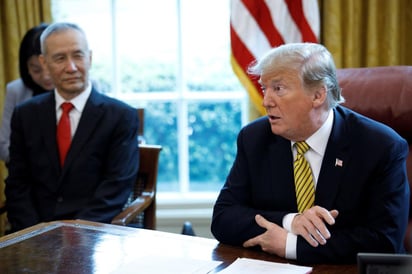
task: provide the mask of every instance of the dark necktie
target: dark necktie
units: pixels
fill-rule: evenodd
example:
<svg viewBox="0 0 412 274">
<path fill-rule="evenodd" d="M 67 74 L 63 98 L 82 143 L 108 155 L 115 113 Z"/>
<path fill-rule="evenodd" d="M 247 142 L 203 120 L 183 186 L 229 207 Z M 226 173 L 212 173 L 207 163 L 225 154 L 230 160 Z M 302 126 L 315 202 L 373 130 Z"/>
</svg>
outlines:
<svg viewBox="0 0 412 274">
<path fill-rule="evenodd" d="M 296 142 L 295 145 L 297 152 L 296 160 L 294 162 L 294 169 L 295 185 L 297 200 L 298 210 L 300 213 L 314 205 L 315 195 L 314 183 L 310 166 L 307 160 L 305 159 L 304 154 L 309 150 L 309 146 L 306 142 L 302 141 L 303 142 Z"/>
<path fill-rule="evenodd" d="M 57 127 L 57 140 L 59 151 L 60 162 L 61 166 L 63 166 L 66 156 L 67 152 L 69 149 L 71 142 L 71 128 L 70 123 L 69 112 L 72 110 L 73 106 L 71 103 L 66 102 L 61 105 L 62 110 L 62 114 Z"/>
</svg>

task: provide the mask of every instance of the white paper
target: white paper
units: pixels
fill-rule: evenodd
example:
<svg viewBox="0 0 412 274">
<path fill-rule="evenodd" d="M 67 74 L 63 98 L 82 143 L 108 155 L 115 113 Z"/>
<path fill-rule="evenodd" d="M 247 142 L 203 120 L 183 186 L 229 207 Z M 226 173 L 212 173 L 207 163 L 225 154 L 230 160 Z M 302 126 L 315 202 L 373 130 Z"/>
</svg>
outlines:
<svg viewBox="0 0 412 274">
<path fill-rule="evenodd" d="M 251 273 L 255 274 L 266 273 L 271 273 L 294 274 L 304 274 L 312 272 L 312 267 L 301 266 L 285 263 L 279 263 L 271 262 L 260 260 L 244 258 L 239 258 L 226 268 L 219 272 L 219 274 L 228 274 Z"/>
<path fill-rule="evenodd" d="M 115 270 L 110 274 L 134 274 L 138 273 L 145 274 L 176 273 L 183 274 L 205 274 L 216 268 L 222 262 L 218 261 L 208 260 L 203 260 L 187 258 L 178 258 L 174 257 L 162 256 L 156 255 L 158 256 L 149 256 L 141 257 L 137 260 L 128 263 L 123 265 Z"/>
</svg>

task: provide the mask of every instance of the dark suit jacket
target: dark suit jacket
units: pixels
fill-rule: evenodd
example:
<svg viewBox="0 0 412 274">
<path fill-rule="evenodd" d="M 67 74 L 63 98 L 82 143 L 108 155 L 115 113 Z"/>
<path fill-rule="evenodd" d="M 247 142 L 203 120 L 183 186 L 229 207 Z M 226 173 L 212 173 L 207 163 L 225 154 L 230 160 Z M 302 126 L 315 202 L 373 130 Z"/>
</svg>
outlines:
<svg viewBox="0 0 412 274">
<path fill-rule="evenodd" d="M 138 146 L 137 141 L 138 117 L 135 109 L 119 101 L 99 93 L 93 89 L 86 103 L 64 165 L 60 168 L 56 136 L 56 116 L 54 92 L 40 95 L 16 107 L 12 116 L 9 173 L 5 188 L 8 217 L 14 231 L 45 221 L 64 219 L 82 219 L 101 222 L 110 222 L 113 217 L 120 212 L 128 197 L 137 174 L 138 164 Z"/>
<path fill-rule="evenodd" d="M 327 146 L 318 179 L 314 203 L 329 210 L 336 209 L 340 212 L 335 224 L 329 228 L 332 235 L 325 246 L 312 247 L 299 235 L 297 244 L 297 261 L 303 263 L 355 263 L 357 252 L 403 252 L 403 241 L 407 224 L 409 205 L 409 189 L 405 164 L 408 148 L 406 141 L 388 127 L 351 111 L 338 105 L 334 110 L 334 121 L 332 131 Z M 241 245 L 245 241 L 264 232 L 255 222 L 254 216 L 259 213 L 272 222 L 282 226 L 282 219 L 286 214 L 297 212 L 293 170 L 293 158 L 290 141 L 272 133 L 267 117 L 263 117 L 242 129 L 238 136 L 237 145 L 237 155 L 233 166 L 215 204 L 211 229 L 215 237 L 221 242 L 234 245 Z M 342 166 L 335 164 L 337 159 L 342 160 Z"/>
</svg>

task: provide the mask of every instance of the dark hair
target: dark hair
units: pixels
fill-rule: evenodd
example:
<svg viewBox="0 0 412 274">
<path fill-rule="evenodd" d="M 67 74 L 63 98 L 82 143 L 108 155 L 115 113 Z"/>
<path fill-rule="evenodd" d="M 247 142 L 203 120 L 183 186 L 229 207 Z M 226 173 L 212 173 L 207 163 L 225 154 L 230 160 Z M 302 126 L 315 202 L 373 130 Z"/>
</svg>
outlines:
<svg viewBox="0 0 412 274">
<path fill-rule="evenodd" d="M 40 40 L 40 36 L 43 31 L 47 28 L 48 24 L 42 23 L 27 31 L 22 40 L 20 45 L 19 54 L 19 66 L 20 76 L 24 84 L 33 91 L 33 96 L 42 93 L 49 91 L 42 88 L 42 87 L 35 83 L 29 73 L 28 66 L 28 60 L 33 56 L 37 56 L 41 54 Z"/>
</svg>

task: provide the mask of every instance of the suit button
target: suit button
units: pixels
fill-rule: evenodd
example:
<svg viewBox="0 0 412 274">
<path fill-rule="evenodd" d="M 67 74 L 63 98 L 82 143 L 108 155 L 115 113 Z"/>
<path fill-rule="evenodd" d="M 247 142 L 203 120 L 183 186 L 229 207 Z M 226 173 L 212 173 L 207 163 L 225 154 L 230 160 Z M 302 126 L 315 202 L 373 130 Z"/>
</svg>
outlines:
<svg viewBox="0 0 412 274">
<path fill-rule="evenodd" d="M 58 197 L 57 200 L 57 202 L 63 202 L 63 197 Z"/>
</svg>

